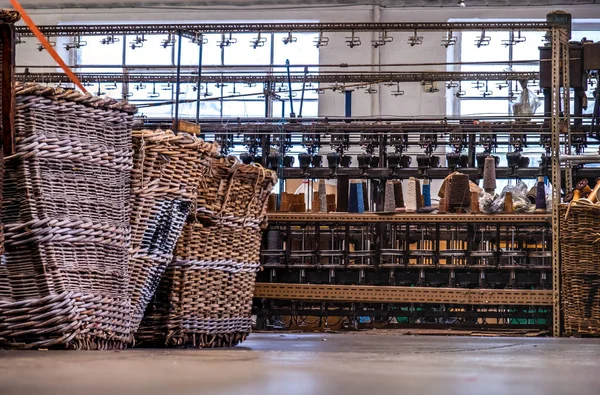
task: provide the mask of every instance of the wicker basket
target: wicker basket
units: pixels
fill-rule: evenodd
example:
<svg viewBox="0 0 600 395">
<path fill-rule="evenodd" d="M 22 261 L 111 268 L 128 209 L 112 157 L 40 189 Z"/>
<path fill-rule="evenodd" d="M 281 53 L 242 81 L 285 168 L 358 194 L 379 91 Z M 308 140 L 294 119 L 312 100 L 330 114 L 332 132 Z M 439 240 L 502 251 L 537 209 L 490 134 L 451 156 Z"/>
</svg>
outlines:
<svg viewBox="0 0 600 395">
<path fill-rule="evenodd" d="M 136 338 L 142 344 L 152 343 L 161 346 L 219 347 L 234 345 L 244 340 L 250 330 L 251 322 L 250 313 L 256 272 L 259 268 L 259 256 L 262 230 L 265 218 L 267 197 L 276 180 L 274 173 L 257 166 L 249 166 L 230 161 L 229 181 L 224 188 L 206 190 L 214 195 L 205 199 L 219 202 L 214 207 L 221 205 L 221 210 L 215 214 L 208 214 L 201 210 L 187 223 L 177 244 L 174 261 L 167 269 L 154 300 L 150 305 Z"/>
<path fill-rule="evenodd" d="M 0 340 L 4 346 L 16 348 L 51 347 L 86 349 L 122 348 L 130 338 L 130 298 L 127 291 L 130 236 L 130 175 L 132 167 L 131 128 L 135 108 L 109 99 L 103 99 L 67 90 L 48 88 L 32 84 L 16 86 L 17 101 L 16 126 L 17 141 L 16 154 L 5 159 L 4 199 L 2 205 L 6 239 L 0 279 Z"/>
<path fill-rule="evenodd" d="M 148 303 L 154 294 L 164 271 L 173 258 L 173 251 L 191 207 L 197 196 L 200 179 L 210 165 L 210 158 L 217 154 L 218 145 L 207 143 L 190 135 L 183 133 L 176 135 L 169 131 L 158 131 L 142 130 L 133 132 L 134 150 L 134 164 L 132 174 L 131 220 L 132 230 L 131 255 L 129 266 L 129 292 L 132 298 L 132 334 L 138 329 Z"/>
<path fill-rule="evenodd" d="M 0 71 L 4 75 L 6 71 L 10 72 L 14 76 L 14 58 L 4 59 L 5 56 L 11 56 L 6 53 L 12 52 L 14 56 L 14 49 L 15 43 L 13 39 L 12 42 L 5 42 L 0 45 Z M 0 9 L 0 24 L 15 25 L 13 24 L 20 20 L 20 13 L 12 10 Z M 0 142 L 0 180 L 2 180 L 4 172 L 4 152 L 2 142 Z M 0 222 L 0 254 L 4 253 L 4 229 L 1 219 Z M 6 270 L 0 262 L 0 276 L 5 276 Z M 11 86 L 5 87 L 2 84 L 2 79 L 0 79 L 0 93 L 5 89 L 11 89 Z M 13 62 L 11 70 L 5 70 L 2 68 Z M 0 100 L 0 114 L 3 114 L 3 105 L 1 97 Z M 0 181 L 0 203 L 2 200 L 2 184 Z M 0 298 L 2 298 L 3 291 L 0 287 Z M 3 127 L 0 122 L 0 135 Z"/>
<path fill-rule="evenodd" d="M 561 293 L 561 299 L 565 331 L 565 335 L 585 335 L 600 336 L 600 231 L 600 206 L 589 204 L 584 201 L 578 201 L 570 205 L 561 205 L 560 210 Z"/>
</svg>

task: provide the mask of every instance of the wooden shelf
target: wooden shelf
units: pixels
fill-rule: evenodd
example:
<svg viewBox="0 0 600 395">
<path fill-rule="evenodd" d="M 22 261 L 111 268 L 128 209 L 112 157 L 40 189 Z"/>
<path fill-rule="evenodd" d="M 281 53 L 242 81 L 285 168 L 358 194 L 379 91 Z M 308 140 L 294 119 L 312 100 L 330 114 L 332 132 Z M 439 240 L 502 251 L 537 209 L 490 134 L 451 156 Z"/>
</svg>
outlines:
<svg viewBox="0 0 600 395">
<path fill-rule="evenodd" d="M 386 286 L 325 285 L 306 284 L 257 283 L 255 287 L 254 298 L 258 298 L 303 301 L 326 301 L 376 303 L 422 303 L 476 305 L 507 305 L 552 306 L 552 290 L 517 290 L 495 289 L 472 289 L 450 288 Z"/>
<path fill-rule="evenodd" d="M 367 213 L 360 214 L 352 213 L 292 213 L 270 212 L 267 219 L 271 222 L 321 223 L 345 223 L 349 222 L 356 223 L 495 223 L 502 223 L 506 224 L 517 223 L 521 224 L 526 223 L 550 223 L 551 219 L 551 215 L 543 214 L 498 214 L 494 215 L 482 214 L 415 214 L 397 213 L 389 214 Z"/>
</svg>

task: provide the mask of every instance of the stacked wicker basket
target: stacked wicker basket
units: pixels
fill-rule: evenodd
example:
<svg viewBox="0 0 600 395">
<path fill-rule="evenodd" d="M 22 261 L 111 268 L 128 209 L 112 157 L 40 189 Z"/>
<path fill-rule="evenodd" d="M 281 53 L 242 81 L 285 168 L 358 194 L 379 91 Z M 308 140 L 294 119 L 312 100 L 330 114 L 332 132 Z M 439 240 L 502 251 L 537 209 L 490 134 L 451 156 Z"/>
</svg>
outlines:
<svg viewBox="0 0 600 395">
<path fill-rule="evenodd" d="M 8 276 L 7 266 L 0 262 L 0 300 L 10 297 L 10 290 L 8 286 L 8 281 L 2 279 L 2 278 L 6 279 Z M 0 45 L 0 72 L 5 72 L 4 67 L 11 62 L 6 62 L 5 56 L 10 56 L 10 52 L 14 51 L 14 42 L 5 42 Z M 13 24 L 20 20 L 20 15 L 18 12 L 10 10 L 0 9 L 0 24 L 15 25 Z M 2 221 L 0 219 L 0 254 L 4 253 L 4 229 Z M 0 145 L 0 180 L 2 179 L 4 172 L 4 151 Z M 3 114 L 3 109 L 2 104 L 3 98 L 0 98 L 0 114 Z M 2 184 L 0 181 L 0 203 L 2 200 Z M 2 86 L 2 79 L 0 79 L 0 92 L 7 88 Z M 4 125 L 0 121 L 0 129 L 1 131 Z"/>
<path fill-rule="evenodd" d="M 131 135 L 134 108 L 109 99 L 103 99 L 67 90 L 48 88 L 37 85 L 17 85 L 16 154 L 5 160 L 6 172 L 4 180 L 3 220 L 5 224 L 5 252 L 2 263 L 5 275 L 0 276 L 0 342 L 11 347 L 61 347 L 83 349 L 122 348 L 130 339 L 130 299 L 127 291 L 130 236 L 129 209 L 132 160 Z"/>
<path fill-rule="evenodd" d="M 561 299 L 565 332 L 566 336 L 573 335 L 600 336 L 600 231 L 600 206 L 588 203 L 584 200 L 580 200 L 567 205 L 560 205 L 560 242 L 561 264 Z"/>
<path fill-rule="evenodd" d="M 130 280 L 129 289 L 132 299 L 132 334 L 137 331 L 148 303 L 152 297 L 167 266 L 173 260 L 173 250 L 192 205 L 195 201 L 200 187 L 199 183 L 210 166 L 210 158 L 216 156 L 218 146 L 206 142 L 184 133 L 176 135 L 169 131 L 156 130 L 133 131 L 134 145 L 134 164 L 132 174 L 131 207 L 132 240 L 129 267 Z"/>
<path fill-rule="evenodd" d="M 205 175 L 195 209 L 195 213 L 185 225 L 176 247 L 174 260 L 165 273 L 154 300 L 150 305 L 136 339 L 142 344 L 152 343 L 161 346 L 217 347 L 234 345 L 244 340 L 250 330 L 251 322 L 250 312 L 255 278 L 258 269 L 262 227 L 265 219 L 267 198 L 276 180 L 274 173 L 259 166 L 243 165 L 233 158 L 214 159 L 209 172 Z"/>
</svg>

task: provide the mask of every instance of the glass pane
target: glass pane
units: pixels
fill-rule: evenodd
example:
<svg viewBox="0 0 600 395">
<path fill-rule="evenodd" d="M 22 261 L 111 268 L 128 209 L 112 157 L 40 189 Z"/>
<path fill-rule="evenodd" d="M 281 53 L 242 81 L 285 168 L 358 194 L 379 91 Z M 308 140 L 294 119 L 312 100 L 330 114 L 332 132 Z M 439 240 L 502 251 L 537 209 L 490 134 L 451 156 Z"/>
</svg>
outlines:
<svg viewBox="0 0 600 395">
<path fill-rule="evenodd" d="M 484 99 L 482 100 L 461 100 L 460 102 L 461 116 L 476 116 L 493 115 L 495 116 L 508 115 L 508 100 L 500 100 Z"/>
<path fill-rule="evenodd" d="M 123 37 L 113 37 L 112 41 L 107 38 L 101 38 L 97 36 L 82 36 L 80 40 L 71 37 L 63 46 L 66 50 L 67 47 L 72 48 L 68 51 L 73 51 L 78 45 L 78 64 L 82 66 L 78 71 L 91 73 L 106 72 L 120 73 L 122 71 L 121 67 L 112 68 L 84 67 L 87 66 L 97 66 L 106 65 L 119 66 L 123 64 L 122 60 L 123 52 L 122 41 Z"/>
<path fill-rule="evenodd" d="M 221 65 L 221 48 L 217 46 L 217 41 L 219 41 L 221 36 L 216 34 L 209 34 L 204 36 L 207 42 L 203 45 L 202 64 L 207 66 L 214 65 Z M 199 59 L 199 48 L 198 44 L 194 43 L 189 39 L 183 39 L 182 44 L 182 52 L 181 61 L 182 65 L 190 65 L 197 66 Z"/>
<path fill-rule="evenodd" d="M 265 103 L 262 101 L 241 101 L 225 100 L 223 103 L 223 117 L 263 117 L 265 114 Z"/>
<path fill-rule="evenodd" d="M 572 36 L 571 40 L 574 41 L 581 41 L 584 37 L 588 40 L 592 40 L 592 41 L 596 42 L 600 41 L 600 30 L 596 30 L 592 31 L 588 30 L 576 30 L 572 31 Z"/>
<path fill-rule="evenodd" d="M 131 83 L 129 89 L 131 95 L 130 100 L 171 100 L 172 96 L 170 90 L 163 90 L 163 84 L 149 83 Z"/>
<path fill-rule="evenodd" d="M 184 118 L 195 118 L 196 116 L 197 107 L 196 103 L 197 95 L 196 85 L 191 83 L 186 83 L 180 85 L 180 107 L 179 105 L 180 116 Z M 212 100 L 210 96 L 205 97 L 204 94 L 206 86 L 202 84 L 200 92 L 200 98 L 201 102 L 200 111 L 200 117 L 209 117 L 211 118 L 220 117 L 221 106 L 219 100 Z"/>
<path fill-rule="evenodd" d="M 468 62 L 493 61 L 508 61 L 509 57 L 509 49 L 503 44 L 503 40 L 507 40 L 509 36 L 508 32 L 486 32 L 480 48 L 476 45 L 480 40 L 482 32 L 462 32 L 461 37 L 461 62 Z M 488 82 L 486 87 L 486 81 L 465 81 L 460 84 L 460 87 L 467 97 L 473 97 L 487 95 L 487 96 L 500 95 L 501 93 L 497 92 L 497 87 L 495 82 Z M 471 64 L 471 65 L 461 65 L 461 71 L 481 72 L 500 71 L 507 70 L 509 64 L 489 65 Z"/>
<path fill-rule="evenodd" d="M 126 52 L 126 65 L 172 65 L 173 48 L 176 43 L 176 37 L 164 35 L 153 35 L 143 36 L 128 35 L 127 40 L 128 44 Z M 142 39 L 145 41 L 140 41 Z"/>
<path fill-rule="evenodd" d="M 526 40 L 512 46 L 513 56 L 513 60 L 519 61 L 520 60 L 532 60 L 536 61 L 539 60 L 539 47 L 543 46 L 545 33 L 543 32 L 526 32 L 521 34 L 521 39 Z M 513 65 L 513 70 L 518 71 L 539 71 L 539 62 L 534 64 L 519 64 Z M 516 38 L 518 41 L 518 36 Z"/>
<path fill-rule="evenodd" d="M 224 64 L 229 65 L 269 65 L 271 58 L 271 37 L 267 34 L 262 34 L 259 38 L 257 34 L 233 34 L 231 39 L 237 42 L 223 48 L 224 54 Z M 229 40 L 228 35 L 224 40 Z M 223 41 L 222 37 L 219 41 Z"/>
<path fill-rule="evenodd" d="M 170 104 L 160 104 L 155 102 L 149 101 L 141 101 L 143 102 L 132 101 L 133 104 L 138 105 L 138 115 L 143 115 L 148 117 L 159 118 L 171 118 L 173 115 L 173 105 L 169 103 Z M 151 107 L 143 107 L 149 104 L 155 104 Z"/>
<path fill-rule="evenodd" d="M 303 105 L 302 112 L 302 118 L 317 117 L 318 115 L 318 101 L 316 100 L 311 100 L 309 101 L 305 100 Z M 295 101 L 294 106 L 295 106 L 295 110 L 297 113 L 297 115 L 299 115 L 300 103 L 299 101 Z"/>
<path fill-rule="evenodd" d="M 274 65 L 284 65 L 288 59 L 291 65 L 319 64 L 319 49 L 314 45 L 314 41 L 318 39 L 319 33 L 293 33 L 290 40 L 288 33 L 278 33 L 274 35 Z"/>
<path fill-rule="evenodd" d="M 503 44 L 503 40 L 507 40 L 509 36 L 508 32 L 485 32 L 485 39 L 480 47 L 477 47 L 476 43 L 479 42 L 479 37 L 481 37 L 481 32 L 471 31 L 461 33 L 461 61 L 466 62 L 493 61 L 508 61 L 509 57 L 509 49 Z M 461 66 L 461 71 L 502 71 L 506 69 L 507 65 L 484 65 L 474 64 Z"/>
<path fill-rule="evenodd" d="M 223 86 L 223 93 L 224 97 L 235 99 L 236 96 L 242 96 L 243 99 L 257 99 L 264 94 L 264 88 L 263 84 L 252 84 L 234 83 L 230 83 Z"/>
</svg>

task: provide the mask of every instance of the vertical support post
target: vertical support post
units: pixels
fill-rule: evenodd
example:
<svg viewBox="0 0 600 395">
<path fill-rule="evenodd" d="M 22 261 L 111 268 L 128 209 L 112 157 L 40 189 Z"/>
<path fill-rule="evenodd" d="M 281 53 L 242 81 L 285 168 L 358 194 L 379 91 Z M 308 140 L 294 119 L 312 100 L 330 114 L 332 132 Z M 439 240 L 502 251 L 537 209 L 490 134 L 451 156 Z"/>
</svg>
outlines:
<svg viewBox="0 0 600 395">
<path fill-rule="evenodd" d="M 179 113 L 180 95 L 181 69 L 181 62 L 182 40 L 182 30 L 178 30 L 177 34 L 178 36 L 178 46 L 176 75 L 175 104 L 175 112 L 174 131 L 176 134 L 179 130 Z"/>
<path fill-rule="evenodd" d="M 123 35 L 121 39 L 122 41 L 122 64 L 123 78 L 121 92 L 123 102 L 127 102 L 129 98 L 129 85 L 128 70 L 126 66 L 127 39 L 127 35 Z"/>
<path fill-rule="evenodd" d="M 352 91 L 347 89 L 344 93 L 345 101 L 345 114 L 344 116 L 349 119 L 352 115 Z M 346 122 L 350 122 L 348 119 Z"/>
<path fill-rule="evenodd" d="M 553 284 L 553 336 L 557 337 L 561 335 L 561 317 L 560 294 L 560 262 L 559 239 L 559 205 L 561 197 L 560 142 L 560 99 L 561 33 L 561 29 L 557 27 L 552 27 L 551 30 L 551 69 L 551 156 L 552 178 L 552 262 Z"/>
<path fill-rule="evenodd" d="M 569 47 L 569 39 L 568 34 L 565 30 L 561 30 L 560 34 L 561 56 L 561 61 L 563 101 L 563 113 L 562 126 L 563 132 L 566 132 L 567 139 L 565 147 L 565 155 L 571 155 L 572 151 L 572 141 L 570 131 L 570 113 L 571 109 L 570 100 L 570 70 Z M 565 164 L 565 178 L 566 190 L 570 190 L 573 188 L 572 169 L 570 161 Z"/>
<path fill-rule="evenodd" d="M 200 124 L 201 100 L 201 87 L 202 79 L 203 57 L 203 38 L 201 37 L 198 44 L 199 45 L 198 68 L 198 78 L 196 88 L 196 124 Z M 204 136 L 201 137 L 204 138 Z"/>
<path fill-rule="evenodd" d="M 4 156 L 12 155 L 15 151 L 15 130 L 14 126 L 15 118 L 15 109 L 16 105 L 14 92 L 15 76 L 14 68 L 15 64 L 15 36 L 14 25 L 11 23 L 0 22 L 0 35 L 1 77 L 0 85 L 1 97 L 1 125 L 2 143 Z"/>
</svg>

